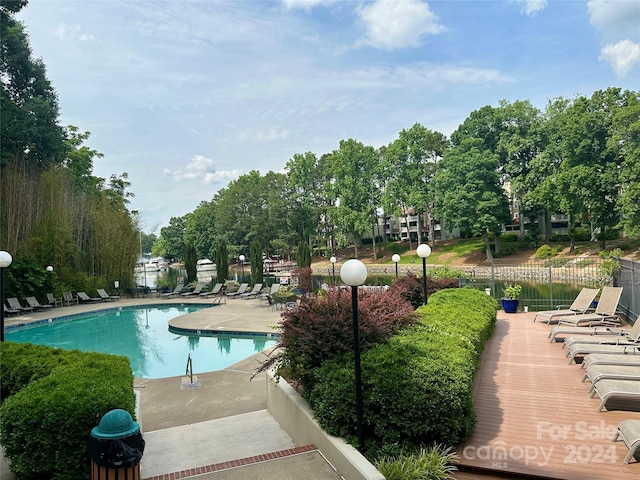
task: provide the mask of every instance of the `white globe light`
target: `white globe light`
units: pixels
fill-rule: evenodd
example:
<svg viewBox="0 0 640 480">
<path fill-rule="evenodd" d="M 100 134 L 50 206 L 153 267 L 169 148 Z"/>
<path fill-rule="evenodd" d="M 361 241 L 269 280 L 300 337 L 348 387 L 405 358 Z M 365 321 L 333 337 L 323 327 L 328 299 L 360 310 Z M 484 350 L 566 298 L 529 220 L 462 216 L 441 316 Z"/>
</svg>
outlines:
<svg viewBox="0 0 640 480">
<path fill-rule="evenodd" d="M 393 254 L 392 257 L 392 261 L 396 263 L 398 263 L 399 262 L 401 258 L 399 254 Z"/>
<path fill-rule="evenodd" d="M 51 266 L 47 266 L 46 269 L 46 271 L 51 272 L 55 269 Z"/>
<path fill-rule="evenodd" d="M 340 270 L 340 276 L 345 285 L 356 286 L 363 285 L 367 277 L 367 268 L 362 261 L 355 259 L 350 259 L 343 264 Z"/>
<path fill-rule="evenodd" d="M 416 252 L 418 256 L 422 258 L 426 258 L 430 256 L 431 252 L 431 248 L 426 244 L 420 244 L 417 248 Z"/>
<path fill-rule="evenodd" d="M 335 264 L 337 260 L 338 259 L 334 256 L 331 256 L 329 260 L 332 264 Z"/>
<path fill-rule="evenodd" d="M 5 268 L 11 265 L 12 261 L 12 255 L 5 251 L 0 251 L 0 268 Z"/>
<path fill-rule="evenodd" d="M 239 258 L 239 259 L 242 263 L 243 261 L 244 263 L 245 257 L 244 255 L 240 255 Z"/>
</svg>

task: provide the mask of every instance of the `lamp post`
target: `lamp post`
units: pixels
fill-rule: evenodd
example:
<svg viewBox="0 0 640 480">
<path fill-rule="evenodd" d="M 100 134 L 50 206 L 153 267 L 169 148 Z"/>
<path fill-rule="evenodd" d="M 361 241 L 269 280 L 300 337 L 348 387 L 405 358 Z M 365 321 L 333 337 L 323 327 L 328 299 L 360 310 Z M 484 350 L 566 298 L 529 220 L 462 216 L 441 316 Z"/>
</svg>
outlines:
<svg viewBox="0 0 640 480">
<path fill-rule="evenodd" d="M 395 262 L 395 273 L 396 281 L 398 278 L 398 262 L 399 262 L 401 258 L 399 254 L 393 254 L 392 257 L 392 261 Z"/>
<path fill-rule="evenodd" d="M 329 259 L 332 265 L 332 281 L 334 287 L 336 284 L 336 283 L 335 264 L 337 260 L 338 259 L 334 256 L 331 256 L 330 259 Z"/>
<path fill-rule="evenodd" d="M 4 272 L 4 268 L 10 266 L 12 262 L 12 256 L 8 252 L 4 251 L 0 251 L 0 342 L 4 342 L 4 289 L 3 282 Z"/>
<path fill-rule="evenodd" d="M 243 283 L 244 279 L 244 263 L 245 257 L 244 255 L 240 255 L 239 258 L 239 260 L 241 264 L 241 272 L 242 274 L 241 279 L 241 283 Z"/>
<path fill-rule="evenodd" d="M 360 260 L 354 259 L 350 259 L 343 264 L 340 270 L 340 275 L 343 282 L 347 285 L 351 286 L 352 304 L 353 326 L 355 369 L 356 397 L 357 431 L 359 450 L 364 452 L 364 442 L 362 429 L 363 417 L 362 382 L 361 377 L 360 350 L 358 320 L 358 286 L 362 285 L 366 280 L 367 276 L 367 271 L 366 267 Z"/>
<path fill-rule="evenodd" d="M 48 272 L 48 278 L 49 286 L 48 284 L 49 289 L 53 294 L 53 288 L 52 273 L 54 269 L 54 267 L 50 265 L 46 267 L 46 271 Z"/>
<path fill-rule="evenodd" d="M 416 252 L 418 256 L 422 258 L 423 268 L 423 281 L 424 305 L 426 305 L 428 300 L 427 285 L 426 260 L 426 259 L 431 253 L 431 248 L 426 244 L 420 244 L 417 248 Z"/>
</svg>

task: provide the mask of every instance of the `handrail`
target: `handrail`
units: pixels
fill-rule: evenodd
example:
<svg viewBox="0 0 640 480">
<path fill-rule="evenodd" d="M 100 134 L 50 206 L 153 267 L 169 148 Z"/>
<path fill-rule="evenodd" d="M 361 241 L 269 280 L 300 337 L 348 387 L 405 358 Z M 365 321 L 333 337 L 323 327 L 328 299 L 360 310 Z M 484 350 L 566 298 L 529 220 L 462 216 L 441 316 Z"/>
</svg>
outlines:
<svg viewBox="0 0 640 480">
<path fill-rule="evenodd" d="M 188 356 L 185 375 L 189 375 L 190 379 L 190 383 L 193 384 L 193 376 L 192 359 L 191 354 L 188 354 Z"/>
</svg>

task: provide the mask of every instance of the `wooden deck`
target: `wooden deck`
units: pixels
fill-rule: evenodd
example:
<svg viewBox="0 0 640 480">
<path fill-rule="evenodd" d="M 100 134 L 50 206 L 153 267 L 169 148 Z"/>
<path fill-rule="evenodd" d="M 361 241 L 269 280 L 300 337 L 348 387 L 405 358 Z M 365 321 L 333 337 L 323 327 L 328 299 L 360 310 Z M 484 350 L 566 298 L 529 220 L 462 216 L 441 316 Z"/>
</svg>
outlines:
<svg viewBox="0 0 640 480">
<path fill-rule="evenodd" d="M 578 364 L 569 365 L 561 343 L 549 343 L 548 334 L 553 325 L 533 322 L 534 313 L 507 314 L 499 311 L 495 334 L 488 343 L 482 357 L 474 388 L 474 400 L 477 417 L 477 425 L 469 440 L 458 449 L 460 467 L 487 469 L 495 474 L 497 478 L 515 478 L 508 474 L 521 474 L 554 479 L 572 480 L 639 479 L 640 475 L 640 461 L 625 465 L 622 460 L 629 451 L 622 442 L 612 442 L 618 422 L 629 418 L 640 419 L 640 405 L 630 405 L 636 411 L 610 410 L 597 411 L 600 401 L 598 397 L 589 398 L 590 383 L 581 381 L 584 372 Z M 479 475 L 461 472 L 456 478 L 486 478 Z"/>
</svg>

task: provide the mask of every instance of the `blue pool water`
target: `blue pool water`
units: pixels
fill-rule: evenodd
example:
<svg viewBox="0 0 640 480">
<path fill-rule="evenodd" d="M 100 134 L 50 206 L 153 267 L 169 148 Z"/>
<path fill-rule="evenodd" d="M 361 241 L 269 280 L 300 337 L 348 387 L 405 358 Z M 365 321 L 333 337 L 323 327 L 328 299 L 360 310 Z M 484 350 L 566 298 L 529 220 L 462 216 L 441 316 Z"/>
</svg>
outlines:
<svg viewBox="0 0 640 480">
<path fill-rule="evenodd" d="M 264 336 L 186 336 L 169 332 L 167 323 L 170 319 L 204 308 L 196 305 L 136 307 L 106 310 L 40 324 L 8 330 L 5 334 L 6 341 L 38 344 L 67 349 L 74 349 L 124 355 L 128 357 L 135 377 L 146 378 L 160 378 L 185 375 L 188 354 L 191 354 L 194 374 L 223 369 L 275 344 L 277 339 Z M 211 313 L 215 316 L 215 306 Z"/>
</svg>

